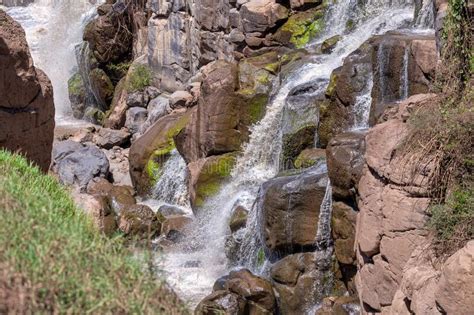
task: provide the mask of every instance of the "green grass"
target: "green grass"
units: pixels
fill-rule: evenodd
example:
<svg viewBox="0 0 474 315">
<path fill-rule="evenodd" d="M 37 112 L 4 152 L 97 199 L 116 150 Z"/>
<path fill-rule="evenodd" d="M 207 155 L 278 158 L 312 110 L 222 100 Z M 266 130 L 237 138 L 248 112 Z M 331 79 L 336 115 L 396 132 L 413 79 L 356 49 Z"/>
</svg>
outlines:
<svg viewBox="0 0 474 315">
<path fill-rule="evenodd" d="M 176 297 L 150 274 L 144 263 L 133 257 L 131 251 L 124 247 L 120 235 L 110 239 L 98 233 L 94 228 L 91 222 L 80 210 L 76 209 L 68 193 L 53 177 L 42 174 L 39 169 L 30 165 L 25 159 L 0 150 L 0 208 L 2 215 L 0 222 L 0 265 L 5 271 L 6 265 L 11 272 L 0 272 L 0 291 L 5 289 L 4 283 L 17 283 L 12 279 L 20 276 L 23 281 L 6 292 L 13 299 L 18 298 L 11 292 L 22 292 L 26 294 L 25 305 L 18 305 L 18 301 L 11 302 L 15 307 L 29 313 L 108 314 L 180 314 L 185 312 Z"/>
</svg>

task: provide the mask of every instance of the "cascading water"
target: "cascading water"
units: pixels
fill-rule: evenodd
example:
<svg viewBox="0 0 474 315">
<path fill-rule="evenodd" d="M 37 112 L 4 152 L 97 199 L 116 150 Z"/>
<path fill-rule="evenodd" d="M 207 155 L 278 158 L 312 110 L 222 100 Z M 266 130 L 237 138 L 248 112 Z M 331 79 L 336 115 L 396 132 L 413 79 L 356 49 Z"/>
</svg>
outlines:
<svg viewBox="0 0 474 315">
<path fill-rule="evenodd" d="M 354 120 L 352 130 L 358 130 L 367 129 L 369 126 L 369 119 L 370 109 L 372 102 L 372 96 L 371 94 L 373 86 L 373 76 L 370 72 L 368 80 L 361 94 L 356 97 L 355 103 L 353 107 L 354 115 Z"/>
<path fill-rule="evenodd" d="M 354 29 L 342 38 L 330 55 L 317 56 L 312 62 L 303 65 L 286 78 L 273 92 L 264 117 L 260 122 L 252 127 L 249 143 L 245 144 L 233 170 L 229 181 L 214 198 L 209 199 L 196 215 L 196 219 L 188 228 L 184 240 L 166 252 L 163 259 L 159 262 L 166 275 L 168 281 L 184 299 L 194 304 L 210 292 L 214 281 L 228 272 L 230 264 L 225 254 L 225 243 L 229 233 L 228 222 L 233 209 L 239 204 L 250 210 L 247 226 L 241 233 L 242 250 L 239 262 L 243 267 L 252 267 L 256 253 L 261 244 L 256 236 L 259 226 L 257 210 L 258 206 L 254 205 L 261 184 L 277 175 L 279 170 L 282 141 L 283 112 L 290 92 L 296 87 L 313 82 L 327 82 L 319 87 L 317 93 L 323 93 L 327 86 L 331 72 L 342 64 L 344 58 L 374 34 L 381 33 L 400 27 L 413 19 L 413 8 L 411 3 L 402 3 L 392 6 L 391 1 L 383 2 L 372 0 L 361 10 L 365 13 L 353 18 L 346 6 L 356 5 L 351 0 L 338 1 L 335 7 L 345 9 L 341 19 L 326 18 L 330 26 L 327 33 L 317 41 L 321 41 L 334 35 L 332 24 L 337 24 L 345 31 L 348 19 L 354 18 Z M 330 14 L 341 14 L 335 8 Z M 324 209 L 324 213 L 330 213 Z"/>
<path fill-rule="evenodd" d="M 89 20 L 93 18 L 96 13 L 95 7 L 103 1 L 75 0 L 38 0 L 26 7 L 14 7 L 6 8 L 7 13 L 20 23 L 25 30 L 27 38 L 35 64 L 47 74 L 51 81 L 54 89 L 54 99 L 56 110 L 56 119 L 60 124 L 63 119 L 69 119 L 71 114 L 67 83 L 77 65 L 76 61 L 75 48 L 77 44 L 82 42 L 83 29 Z"/>
<path fill-rule="evenodd" d="M 419 29 L 430 29 L 434 28 L 434 5 L 433 0 L 429 0 L 427 1 L 423 1 L 423 5 L 420 10 L 418 14 L 417 18 L 415 22 L 415 26 Z"/>
<path fill-rule="evenodd" d="M 177 150 L 173 150 L 170 156 L 163 166 L 163 171 L 153 189 L 152 195 L 154 199 L 166 204 L 175 205 L 182 207 L 186 209 L 190 209 L 188 189 L 187 186 L 187 166 L 184 160 L 180 155 Z"/>
<path fill-rule="evenodd" d="M 402 72 L 400 80 L 400 99 L 402 100 L 406 100 L 404 99 L 408 98 L 409 92 L 408 71 L 409 55 L 409 51 L 408 47 L 405 47 L 402 65 Z"/>
</svg>

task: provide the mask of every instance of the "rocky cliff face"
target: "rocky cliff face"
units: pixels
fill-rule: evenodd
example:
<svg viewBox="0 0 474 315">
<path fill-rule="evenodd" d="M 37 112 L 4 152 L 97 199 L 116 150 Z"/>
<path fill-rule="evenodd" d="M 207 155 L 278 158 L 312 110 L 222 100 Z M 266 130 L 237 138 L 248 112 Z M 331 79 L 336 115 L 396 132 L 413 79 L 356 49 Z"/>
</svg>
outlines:
<svg viewBox="0 0 474 315">
<path fill-rule="evenodd" d="M 43 171 L 47 171 L 50 165 L 54 125 L 54 116 L 53 91 L 50 81 L 42 71 L 34 67 L 24 32 L 20 25 L 8 16 L 4 11 L 0 10 L 0 147 L 15 152 L 19 152 L 38 165 Z"/>
<path fill-rule="evenodd" d="M 412 156 L 401 154 L 399 148 L 408 133 L 407 121 L 414 112 L 421 107 L 435 101 L 437 95 L 431 94 L 412 96 L 386 114 L 386 121 L 372 128 L 366 136 L 365 166 L 358 187 L 360 197 L 358 201 L 359 214 L 357 220 L 355 247 L 357 258 L 358 271 L 355 280 L 357 291 L 365 312 L 369 313 L 396 314 L 429 314 L 464 313 L 464 306 L 471 307 L 474 288 L 471 283 L 474 263 L 472 242 L 441 264 L 437 263 L 431 245 L 432 239 L 427 228 L 430 190 L 432 186 L 433 166 L 432 158 L 428 156 Z M 464 290 L 463 294 L 454 293 L 453 283 L 459 284 Z"/>
</svg>

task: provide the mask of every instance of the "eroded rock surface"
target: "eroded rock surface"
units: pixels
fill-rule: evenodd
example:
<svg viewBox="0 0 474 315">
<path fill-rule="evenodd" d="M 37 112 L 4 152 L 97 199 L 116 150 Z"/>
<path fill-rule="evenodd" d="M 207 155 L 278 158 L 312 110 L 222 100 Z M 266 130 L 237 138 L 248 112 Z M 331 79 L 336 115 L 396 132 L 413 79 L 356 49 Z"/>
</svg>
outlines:
<svg viewBox="0 0 474 315">
<path fill-rule="evenodd" d="M 51 154 L 55 122 L 54 118 L 55 112 L 53 100 L 53 89 L 48 77 L 40 70 L 34 67 L 25 36 L 25 33 L 21 26 L 10 17 L 2 10 L 0 10 L 0 146 L 10 151 L 21 153 L 40 167 L 43 171 L 47 171 L 51 162 Z"/>
</svg>

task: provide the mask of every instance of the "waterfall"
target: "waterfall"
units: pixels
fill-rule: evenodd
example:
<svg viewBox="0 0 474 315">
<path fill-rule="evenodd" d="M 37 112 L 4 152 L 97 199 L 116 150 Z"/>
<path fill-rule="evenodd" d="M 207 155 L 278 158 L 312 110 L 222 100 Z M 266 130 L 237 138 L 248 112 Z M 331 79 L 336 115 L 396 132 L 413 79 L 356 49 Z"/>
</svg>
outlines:
<svg viewBox="0 0 474 315">
<path fill-rule="evenodd" d="M 409 48 L 405 46 L 404 53 L 402 64 L 402 71 L 400 85 L 400 99 L 403 100 L 407 98 L 408 98 L 409 92 L 408 72 L 409 54 Z"/>
<path fill-rule="evenodd" d="M 419 12 L 417 18 L 415 22 L 415 26 L 419 29 L 430 29 L 434 28 L 434 5 L 433 0 L 426 0 L 428 1 L 423 1 L 423 4 Z"/>
<path fill-rule="evenodd" d="M 328 178 L 325 195 L 322 202 L 320 206 L 320 213 L 319 217 L 317 233 L 316 238 L 316 245 L 318 251 L 324 250 L 332 245 L 331 228 L 332 203 L 332 189 L 331 184 Z"/>
<path fill-rule="evenodd" d="M 369 77 L 366 83 L 362 92 L 358 95 L 357 95 L 355 103 L 353 107 L 354 117 L 353 128 L 352 126 L 351 130 L 356 130 L 367 129 L 369 126 L 369 122 L 370 110 L 372 102 L 372 94 L 371 94 L 373 86 L 373 75 L 370 71 Z"/>
<path fill-rule="evenodd" d="M 246 267 L 251 267 L 255 261 L 255 250 L 260 247 L 260 240 L 256 237 L 259 226 L 257 199 L 261 185 L 278 174 L 282 141 L 283 114 L 290 92 L 296 87 L 313 82 L 324 82 L 315 93 L 323 93 L 327 87 L 327 83 L 333 70 L 342 65 L 343 59 L 373 35 L 396 29 L 413 19 L 413 8 L 404 4 L 392 6 L 388 3 L 373 0 L 370 5 L 366 5 L 367 12 L 362 19 L 356 21 L 353 30 L 343 37 L 331 54 L 320 56 L 296 69 L 278 86 L 274 88 L 263 119 L 252 127 L 249 142 L 243 145 L 241 154 L 238 158 L 228 183 L 224 184 L 217 195 L 208 199 L 188 228 L 183 241 L 168 250 L 161 261 L 157 262 L 164 271 L 168 281 L 182 298 L 193 304 L 209 293 L 215 280 L 227 273 L 233 264 L 228 261 L 225 252 L 225 246 L 229 231 L 228 223 L 233 210 L 238 204 L 250 211 L 247 226 L 240 236 L 243 248 L 250 249 L 244 253 L 238 263 Z M 351 15 L 343 13 L 343 19 L 336 21 L 341 25 L 345 25 Z M 330 27 L 319 40 L 327 39 L 334 34 Z M 344 7 L 352 5 L 351 1 L 342 1 L 337 3 Z M 330 14 L 339 14 L 338 10 L 332 10 Z M 330 15 L 327 20 L 336 22 Z"/>
<path fill-rule="evenodd" d="M 190 209 L 188 188 L 187 183 L 188 176 L 186 163 L 177 150 L 176 149 L 172 151 L 170 156 L 163 166 L 161 174 L 153 189 L 152 195 L 154 199 L 162 203 L 173 205 L 177 205 L 185 208 Z"/>
<path fill-rule="evenodd" d="M 74 0 L 37 0 L 26 7 L 12 7 L 6 8 L 6 12 L 22 25 L 25 30 L 27 39 L 35 65 L 44 71 L 51 80 L 54 90 L 54 99 L 56 110 L 56 120 L 60 123 L 65 119 L 70 118 L 71 111 L 67 83 L 77 65 L 75 55 L 75 48 L 77 44 L 82 42 L 83 28 L 95 15 L 95 7 L 104 1 Z"/>
</svg>

